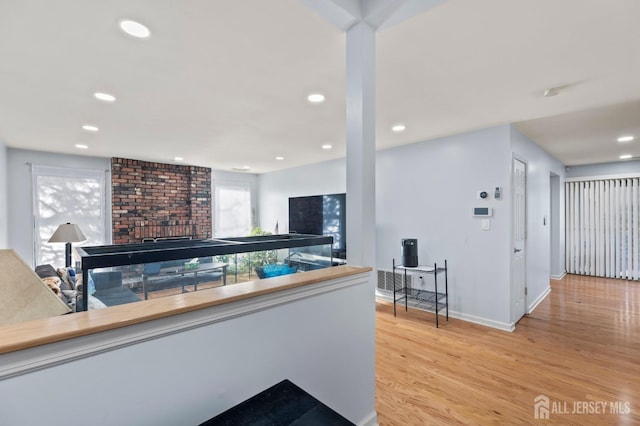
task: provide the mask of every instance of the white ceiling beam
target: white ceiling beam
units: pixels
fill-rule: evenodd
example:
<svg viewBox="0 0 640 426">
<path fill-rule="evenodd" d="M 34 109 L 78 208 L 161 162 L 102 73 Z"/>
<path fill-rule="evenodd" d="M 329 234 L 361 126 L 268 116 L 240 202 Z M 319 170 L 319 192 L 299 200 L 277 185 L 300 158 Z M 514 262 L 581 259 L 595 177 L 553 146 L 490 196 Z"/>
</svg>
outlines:
<svg viewBox="0 0 640 426">
<path fill-rule="evenodd" d="M 435 6 L 446 1 L 447 0 L 404 0 L 400 1 L 388 0 L 365 0 L 366 4 L 373 3 L 390 3 L 386 6 L 378 6 L 389 14 L 382 20 L 378 17 L 376 17 L 376 22 L 380 21 L 375 27 L 379 31 L 389 28 L 402 22 L 414 16 L 418 15 Z M 367 17 L 367 21 L 372 25 L 372 24 Z"/>
<path fill-rule="evenodd" d="M 363 20 L 373 28 L 377 29 L 398 10 L 403 6 L 406 0 L 362 0 L 362 14 Z"/>
<path fill-rule="evenodd" d="M 357 22 L 365 22 L 375 30 L 385 29 L 402 22 L 425 11 L 447 0 L 302 0 L 304 4 L 344 32 Z"/>
<path fill-rule="evenodd" d="M 313 10 L 328 21 L 343 31 L 345 31 L 357 22 L 361 20 L 362 12 L 362 5 L 361 0 L 302 0 L 304 4 Z"/>
</svg>

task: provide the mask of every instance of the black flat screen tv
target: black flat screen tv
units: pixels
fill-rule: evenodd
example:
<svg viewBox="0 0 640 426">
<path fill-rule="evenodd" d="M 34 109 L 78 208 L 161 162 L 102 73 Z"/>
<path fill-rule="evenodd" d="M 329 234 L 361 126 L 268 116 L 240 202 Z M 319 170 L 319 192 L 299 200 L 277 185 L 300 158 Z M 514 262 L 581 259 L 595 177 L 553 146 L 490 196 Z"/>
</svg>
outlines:
<svg viewBox="0 0 640 426">
<path fill-rule="evenodd" d="M 289 198 L 289 232 L 293 233 L 332 236 L 334 241 L 333 246 L 333 256 L 339 258 L 346 259 L 346 193 L 333 194 L 297 197 Z"/>
</svg>

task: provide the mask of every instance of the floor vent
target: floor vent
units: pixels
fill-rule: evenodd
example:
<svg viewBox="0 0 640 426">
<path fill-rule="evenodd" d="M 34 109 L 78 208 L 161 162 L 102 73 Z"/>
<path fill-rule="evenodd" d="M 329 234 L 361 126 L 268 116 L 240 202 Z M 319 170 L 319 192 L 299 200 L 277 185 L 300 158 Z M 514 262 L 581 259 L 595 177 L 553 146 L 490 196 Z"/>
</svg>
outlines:
<svg viewBox="0 0 640 426">
<path fill-rule="evenodd" d="M 393 290 L 393 275 L 392 271 L 384 270 L 377 270 L 377 288 L 380 290 L 392 292 Z M 395 284 L 398 289 L 403 286 L 404 273 L 396 273 L 396 279 Z M 407 274 L 407 287 L 411 289 L 412 283 L 412 276 Z"/>
</svg>

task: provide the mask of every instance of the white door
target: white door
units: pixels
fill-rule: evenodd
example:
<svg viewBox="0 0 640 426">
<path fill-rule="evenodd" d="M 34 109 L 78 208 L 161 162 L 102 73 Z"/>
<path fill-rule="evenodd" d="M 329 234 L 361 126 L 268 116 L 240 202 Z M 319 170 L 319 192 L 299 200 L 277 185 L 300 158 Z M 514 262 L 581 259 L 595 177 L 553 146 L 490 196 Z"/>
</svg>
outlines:
<svg viewBox="0 0 640 426">
<path fill-rule="evenodd" d="M 512 320 L 514 324 L 526 313 L 526 254 L 525 250 L 526 230 L 526 165 L 522 162 L 514 158 L 512 170 L 513 206 L 512 259 L 511 257 L 511 266 Z"/>
</svg>

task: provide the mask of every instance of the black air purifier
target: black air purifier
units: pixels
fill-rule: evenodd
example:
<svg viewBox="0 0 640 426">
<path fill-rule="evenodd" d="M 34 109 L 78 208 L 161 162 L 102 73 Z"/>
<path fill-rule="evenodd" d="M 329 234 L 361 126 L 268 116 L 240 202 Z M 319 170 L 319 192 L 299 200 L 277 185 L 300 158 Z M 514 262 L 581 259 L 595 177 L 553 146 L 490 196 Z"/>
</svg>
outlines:
<svg viewBox="0 0 640 426">
<path fill-rule="evenodd" d="M 418 244 L 417 239 L 402 239 L 401 243 L 402 245 L 402 265 L 406 267 L 418 267 Z"/>
</svg>

